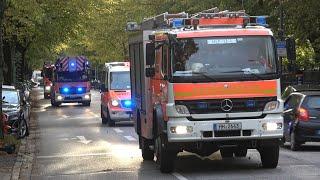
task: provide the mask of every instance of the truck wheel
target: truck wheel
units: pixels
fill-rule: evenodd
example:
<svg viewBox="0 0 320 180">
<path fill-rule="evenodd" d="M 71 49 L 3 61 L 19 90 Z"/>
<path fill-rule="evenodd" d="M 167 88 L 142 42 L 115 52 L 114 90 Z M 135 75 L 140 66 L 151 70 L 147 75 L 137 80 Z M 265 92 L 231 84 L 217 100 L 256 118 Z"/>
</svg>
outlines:
<svg viewBox="0 0 320 180">
<path fill-rule="evenodd" d="M 276 146 L 271 146 L 263 147 L 259 150 L 262 164 L 263 168 L 276 168 L 278 164 L 279 154 L 279 145 L 274 145 Z"/>
<path fill-rule="evenodd" d="M 233 152 L 235 151 L 231 148 L 222 148 L 221 150 L 220 148 L 220 153 L 222 158 L 232 158 L 233 156 Z"/>
<path fill-rule="evenodd" d="M 159 165 L 160 167 L 160 171 L 163 173 L 169 173 L 173 171 L 174 169 L 174 165 L 177 153 L 168 149 L 166 144 L 164 135 L 160 135 L 156 138 L 155 143 L 155 155 L 157 159 L 156 161 Z"/>
<path fill-rule="evenodd" d="M 103 111 L 101 106 L 101 114 L 102 124 L 107 124 L 108 123 L 108 119 L 104 116 Z"/>
<path fill-rule="evenodd" d="M 236 157 L 246 157 L 247 155 L 247 148 L 241 147 L 237 149 L 236 149 L 234 153 Z"/>
<path fill-rule="evenodd" d="M 154 151 L 149 148 L 149 144 L 146 139 L 141 136 L 139 136 L 139 142 L 141 146 L 141 149 L 143 160 L 148 161 L 150 161 L 154 159 Z"/>
<path fill-rule="evenodd" d="M 301 143 L 297 142 L 296 137 L 296 135 L 294 131 L 292 133 L 291 131 L 290 138 L 290 148 L 292 151 L 296 151 L 300 149 L 301 145 Z"/>
</svg>

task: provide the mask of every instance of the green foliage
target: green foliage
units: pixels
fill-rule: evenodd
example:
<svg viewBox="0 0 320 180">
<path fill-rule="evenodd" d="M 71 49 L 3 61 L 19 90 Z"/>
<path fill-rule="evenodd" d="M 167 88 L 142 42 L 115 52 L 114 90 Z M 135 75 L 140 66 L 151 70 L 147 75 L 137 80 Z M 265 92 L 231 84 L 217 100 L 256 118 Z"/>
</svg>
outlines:
<svg viewBox="0 0 320 180">
<path fill-rule="evenodd" d="M 70 0 L 66 1 L 56 0 L 8 0 L 8 9 L 6 10 L 4 26 L 5 32 L 5 39 L 18 44 L 21 48 L 26 50 L 26 57 L 29 65 L 36 67 L 42 64 L 41 62 L 48 59 L 52 60 L 61 54 L 72 55 L 84 54 L 97 63 L 116 60 L 126 60 L 128 55 L 127 38 L 125 28 L 127 21 L 135 21 L 140 22 L 144 18 L 165 12 L 170 12 L 174 13 L 184 11 L 190 13 L 194 13 L 214 7 L 218 7 L 222 10 L 228 9 L 233 10 L 245 9 L 248 14 L 253 15 L 269 15 L 268 22 L 276 36 L 279 28 L 279 12 L 280 2 L 283 2 L 283 6 L 286 15 L 285 19 L 286 33 L 300 40 L 297 47 L 298 57 L 298 65 L 302 68 L 314 68 L 320 60 L 320 10 L 320 3 L 316 0 L 310 0 L 306 1 L 300 0 L 212 0 L 156 0 L 152 1 L 148 0 Z"/>
</svg>

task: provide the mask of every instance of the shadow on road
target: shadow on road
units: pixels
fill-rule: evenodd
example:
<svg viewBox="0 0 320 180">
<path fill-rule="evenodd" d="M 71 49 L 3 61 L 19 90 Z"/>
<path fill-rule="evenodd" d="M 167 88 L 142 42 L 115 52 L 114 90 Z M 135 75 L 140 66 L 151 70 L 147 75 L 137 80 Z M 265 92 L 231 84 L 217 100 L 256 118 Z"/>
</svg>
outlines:
<svg viewBox="0 0 320 180">
<path fill-rule="evenodd" d="M 316 144 L 304 144 L 306 145 L 301 145 L 301 146 L 298 151 L 295 152 L 301 152 L 299 151 L 306 152 L 320 152 L 320 144 L 314 145 Z M 284 148 L 291 151 L 290 149 L 290 145 L 286 144 L 283 148 Z"/>
</svg>

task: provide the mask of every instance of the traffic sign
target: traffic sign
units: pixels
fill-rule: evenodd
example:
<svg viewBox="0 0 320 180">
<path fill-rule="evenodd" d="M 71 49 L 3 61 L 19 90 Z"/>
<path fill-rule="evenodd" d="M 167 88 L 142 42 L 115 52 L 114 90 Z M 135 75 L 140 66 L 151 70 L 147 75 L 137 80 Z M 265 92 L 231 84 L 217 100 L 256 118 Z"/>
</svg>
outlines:
<svg viewBox="0 0 320 180">
<path fill-rule="evenodd" d="M 278 41 L 277 44 L 277 53 L 279 57 L 287 57 L 287 55 L 286 42 L 284 41 Z"/>
</svg>

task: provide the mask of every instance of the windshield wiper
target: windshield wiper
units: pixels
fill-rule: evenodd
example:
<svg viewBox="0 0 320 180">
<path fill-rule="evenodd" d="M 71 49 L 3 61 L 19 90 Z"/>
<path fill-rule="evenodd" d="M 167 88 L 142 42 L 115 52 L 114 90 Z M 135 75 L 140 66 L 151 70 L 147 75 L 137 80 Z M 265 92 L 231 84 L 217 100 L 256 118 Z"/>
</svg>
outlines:
<svg viewBox="0 0 320 180">
<path fill-rule="evenodd" d="M 235 71 L 225 71 L 220 73 L 242 73 L 251 75 L 255 77 L 260 80 L 264 79 L 259 75 L 255 73 L 251 72 L 253 71 L 238 70 L 233 70 Z"/>
<path fill-rule="evenodd" d="M 212 81 L 216 82 L 218 81 L 214 78 L 210 76 L 206 73 L 200 72 L 192 72 L 192 74 L 195 74 L 200 75 Z"/>
</svg>

